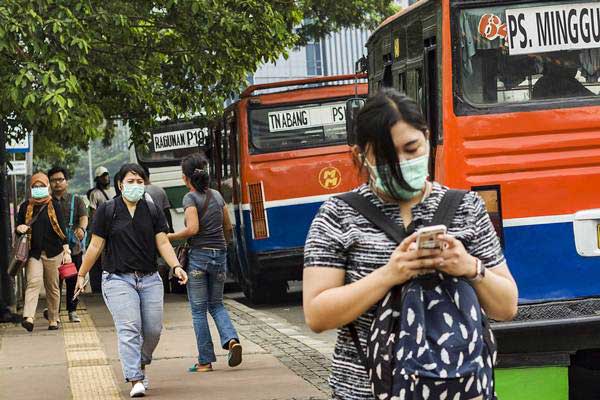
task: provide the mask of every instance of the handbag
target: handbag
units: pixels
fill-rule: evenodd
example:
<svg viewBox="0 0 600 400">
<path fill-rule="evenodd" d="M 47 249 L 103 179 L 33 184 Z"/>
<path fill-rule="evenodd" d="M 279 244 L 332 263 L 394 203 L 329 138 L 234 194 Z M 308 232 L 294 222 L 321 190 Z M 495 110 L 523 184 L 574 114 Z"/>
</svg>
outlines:
<svg viewBox="0 0 600 400">
<path fill-rule="evenodd" d="M 8 274 L 14 277 L 23 269 L 29 259 L 30 245 L 30 238 L 28 233 L 26 233 L 18 236 L 14 242 L 10 255 L 9 264 L 7 270 Z M 26 226 L 31 227 L 36 221 L 39 215 L 43 212 L 46 207 L 45 204 Z"/>
<path fill-rule="evenodd" d="M 60 279 L 63 280 L 70 278 L 77 275 L 77 270 L 76 265 L 72 262 L 70 263 L 65 263 L 60 265 L 58 269 L 59 273 Z"/>
<path fill-rule="evenodd" d="M 183 267 L 183 269 L 187 271 L 189 260 L 188 254 L 189 252 L 189 243 L 187 242 L 182 245 L 178 245 L 175 250 L 179 264 Z M 208 207 L 208 205 L 212 197 L 212 193 L 210 188 L 208 188 L 206 194 L 206 198 L 202 209 L 199 214 L 199 218 L 204 215 Z"/>
<path fill-rule="evenodd" d="M 22 234 L 16 239 L 12 250 L 8 267 L 7 271 L 10 276 L 16 276 L 22 269 L 28 261 L 30 248 L 29 238 L 27 234 Z"/>
<path fill-rule="evenodd" d="M 186 243 L 185 244 L 177 246 L 175 249 L 176 255 L 179 263 L 185 271 L 186 270 L 187 270 L 189 260 L 188 258 L 189 246 L 186 241 Z"/>
</svg>

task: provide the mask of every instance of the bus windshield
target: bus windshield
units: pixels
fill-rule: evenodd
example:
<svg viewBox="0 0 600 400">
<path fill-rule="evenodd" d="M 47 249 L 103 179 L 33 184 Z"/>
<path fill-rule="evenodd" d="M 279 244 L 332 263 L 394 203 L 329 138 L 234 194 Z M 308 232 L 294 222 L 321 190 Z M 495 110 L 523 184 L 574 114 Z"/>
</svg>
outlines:
<svg viewBox="0 0 600 400">
<path fill-rule="evenodd" d="M 345 101 L 337 101 L 264 108 L 257 108 L 249 110 L 251 152 L 260 153 L 302 148 L 316 147 L 346 143 L 345 106 Z"/>
<path fill-rule="evenodd" d="M 460 10 L 456 40 L 457 40 L 460 62 L 456 64 L 460 78 L 460 93 L 466 101 L 475 106 L 508 103 L 516 103 L 579 98 L 600 99 L 600 0 L 594 2 L 539 2 Z"/>
</svg>

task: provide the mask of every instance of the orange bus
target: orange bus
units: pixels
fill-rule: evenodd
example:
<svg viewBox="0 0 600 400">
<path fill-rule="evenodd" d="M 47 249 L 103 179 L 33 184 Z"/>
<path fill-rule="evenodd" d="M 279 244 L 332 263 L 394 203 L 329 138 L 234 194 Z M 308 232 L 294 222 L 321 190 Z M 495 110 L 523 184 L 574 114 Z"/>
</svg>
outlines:
<svg viewBox="0 0 600 400">
<path fill-rule="evenodd" d="M 367 95 L 367 83 L 354 83 L 359 78 L 364 82 L 364 76 L 345 75 L 343 76 L 320 77 L 250 86 L 241 94 L 240 99 L 226 109 L 223 118 L 211 127 L 208 153 L 214 185 L 223 195 L 230 208 L 235 227 L 234 240 L 228 251 L 230 272 L 234 274 L 247 297 L 254 302 L 262 302 L 278 298 L 287 291 L 287 281 L 302 279 L 303 247 L 310 224 L 322 202 L 330 196 L 344 192 L 356 186 L 358 178 L 347 142 L 345 114 L 346 101 L 351 97 Z"/>
<path fill-rule="evenodd" d="M 422 0 L 386 20 L 372 35 L 367 43 L 369 94 L 382 86 L 394 87 L 408 94 L 420 103 L 432 129 L 432 155 L 431 176 L 448 186 L 476 190 L 482 195 L 503 244 L 508 263 L 519 287 L 520 311 L 516 321 L 494 325 L 501 353 L 497 389 L 500 399 L 590 399 L 600 393 L 600 315 L 600 100 L 600 1 L 466 0 Z"/>
</svg>

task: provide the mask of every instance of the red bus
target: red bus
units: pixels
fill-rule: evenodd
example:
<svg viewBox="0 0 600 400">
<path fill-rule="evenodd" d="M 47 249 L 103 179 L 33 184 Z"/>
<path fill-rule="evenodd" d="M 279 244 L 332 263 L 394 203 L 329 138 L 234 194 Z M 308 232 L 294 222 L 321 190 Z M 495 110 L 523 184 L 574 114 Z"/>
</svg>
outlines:
<svg viewBox="0 0 600 400">
<path fill-rule="evenodd" d="M 494 325 L 501 353 L 497 390 L 501 399 L 570 399 L 592 398 L 600 392 L 597 376 L 600 363 L 600 258 L 600 47 L 600 1 L 468 0 L 422 0 L 386 20 L 372 35 L 367 43 L 369 92 L 373 93 L 381 86 L 396 87 L 420 102 L 432 129 L 432 177 L 451 187 L 476 190 L 483 196 L 502 241 L 509 266 L 519 286 L 520 312 L 515 322 Z"/>
<path fill-rule="evenodd" d="M 365 96 L 368 89 L 363 77 L 345 76 L 320 77 L 250 86 L 241 94 L 240 99 L 227 108 L 222 119 L 210 128 L 210 141 L 208 148 L 212 176 L 215 187 L 220 190 L 229 206 L 235 226 L 234 242 L 229 250 L 229 265 L 247 297 L 254 302 L 262 302 L 278 298 L 287 291 L 287 281 L 302 279 L 303 247 L 310 224 L 322 202 L 331 196 L 347 191 L 357 185 L 358 177 L 347 142 L 345 113 L 346 101 L 355 96 Z M 355 84 L 355 79 L 361 79 L 361 83 Z"/>
</svg>

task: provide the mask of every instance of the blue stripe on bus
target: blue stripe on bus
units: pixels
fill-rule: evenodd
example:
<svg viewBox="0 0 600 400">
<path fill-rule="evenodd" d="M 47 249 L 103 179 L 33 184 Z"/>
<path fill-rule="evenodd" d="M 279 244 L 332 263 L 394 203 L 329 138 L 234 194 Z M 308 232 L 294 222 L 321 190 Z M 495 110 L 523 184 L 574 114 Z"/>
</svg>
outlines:
<svg viewBox="0 0 600 400">
<path fill-rule="evenodd" d="M 252 240 L 252 236 L 250 220 L 250 211 L 243 212 L 245 226 L 249 228 L 245 232 L 248 247 L 250 251 L 259 252 L 277 251 L 294 248 L 303 247 L 306 239 L 307 234 L 313 219 L 322 203 L 319 202 L 269 208 L 266 210 L 269 224 L 269 238 L 258 240 Z"/>
<path fill-rule="evenodd" d="M 572 223 L 552 223 L 546 224 L 509 227 L 504 229 L 506 247 L 505 252 L 510 269 L 519 287 L 519 296 L 522 302 L 596 296 L 600 293 L 600 257 L 582 257 L 576 251 Z"/>
<path fill-rule="evenodd" d="M 518 284 L 520 301 L 526 302 L 595 296 L 600 295 L 600 257 L 582 257 L 576 252 L 572 223 L 549 223 L 551 224 L 529 225 L 504 228 L 505 253 L 510 269 Z M 322 203 L 314 203 L 267 208 L 270 234 L 269 239 L 259 240 L 252 240 L 252 232 L 248 228 L 245 233 L 249 252 L 258 253 L 303 247 L 311 222 Z M 245 225 L 250 228 L 250 211 L 243 211 Z"/>
</svg>

